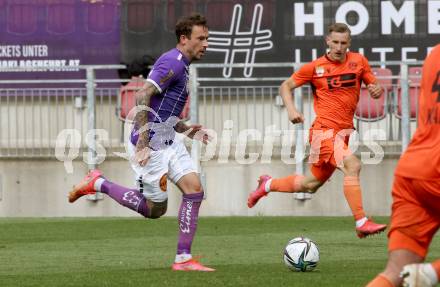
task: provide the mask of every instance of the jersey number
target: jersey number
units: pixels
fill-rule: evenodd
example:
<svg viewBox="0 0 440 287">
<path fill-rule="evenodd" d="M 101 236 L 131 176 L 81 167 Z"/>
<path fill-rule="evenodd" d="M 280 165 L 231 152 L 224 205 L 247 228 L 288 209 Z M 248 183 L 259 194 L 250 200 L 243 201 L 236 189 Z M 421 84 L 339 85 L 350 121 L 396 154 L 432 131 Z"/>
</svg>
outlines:
<svg viewBox="0 0 440 287">
<path fill-rule="evenodd" d="M 436 78 L 433 84 L 432 91 L 433 92 L 437 92 L 438 94 L 437 102 L 439 103 L 440 101 L 440 71 L 438 71 Z"/>
</svg>

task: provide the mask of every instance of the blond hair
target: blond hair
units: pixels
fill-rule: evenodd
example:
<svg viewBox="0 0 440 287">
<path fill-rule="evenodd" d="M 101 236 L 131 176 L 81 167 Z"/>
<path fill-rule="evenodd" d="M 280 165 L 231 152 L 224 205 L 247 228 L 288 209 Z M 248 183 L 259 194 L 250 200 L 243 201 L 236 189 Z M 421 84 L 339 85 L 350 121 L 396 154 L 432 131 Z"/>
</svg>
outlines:
<svg viewBox="0 0 440 287">
<path fill-rule="evenodd" d="M 329 36 L 332 32 L 343 33 L 348 33 L 349 36 L 351 36 L 351 31 L 349 27 L 346 24 L 342 23 L 336 23 L 329 25 L 328 30 L 328 34 Z"/>
</svg>

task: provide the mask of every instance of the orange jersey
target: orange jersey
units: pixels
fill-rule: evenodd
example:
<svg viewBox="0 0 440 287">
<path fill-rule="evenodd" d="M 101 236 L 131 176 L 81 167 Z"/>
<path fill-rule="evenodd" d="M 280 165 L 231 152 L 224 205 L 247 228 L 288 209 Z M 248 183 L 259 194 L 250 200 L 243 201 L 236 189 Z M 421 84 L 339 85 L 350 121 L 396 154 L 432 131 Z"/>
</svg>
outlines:
<svg viewBox="0 0 440 287">
<path fill-rule="evenodd" d="M 314 109 L 317 116 L 315 122 L 319 123 L 323 126 L 339 130 L 353 128 L 353 118 L 359 98 L 360 89 L 362 80 L 367 85 L 376 82 L 376 78 L 371 71 L 368 61 L 365 57 L 358 53 L 348 52 L 346 55 L 346 59 L 343 63 L 332 61 L 325 55 L 303 66 L 291 76 L 297 87 L 307 83 L 311 84 L 314 97 Z"/>
<path fill-rule="evenodd" d="M 423 66 L 421 87 L 421 91 L 419 97 L 419 104 L 418 127 L 407 149 L 400 159 L 395 174 L 406 177 L 429 180 L 440 180 L 440 59 L 440 45 L 437 45 L 426 59 Z"/>
</svg>

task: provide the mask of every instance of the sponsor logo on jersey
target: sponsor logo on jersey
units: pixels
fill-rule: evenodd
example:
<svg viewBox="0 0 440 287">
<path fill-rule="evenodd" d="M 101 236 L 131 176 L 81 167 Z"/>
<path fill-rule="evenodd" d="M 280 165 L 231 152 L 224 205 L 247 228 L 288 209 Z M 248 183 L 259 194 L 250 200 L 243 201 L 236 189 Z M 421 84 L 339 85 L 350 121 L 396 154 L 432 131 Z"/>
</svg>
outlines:
<svg viewBox="0 0 440 287">
<path fill-rule="evenodd" d="M 356 62 L 352 61 L 351 60 L 348 64 L 349 69 L 352 70 L 356 70 L 358 64 Z"/>
<path fill-rule="evenodd" d="M 318 77 L 322 77 L 323 76 L 325 71 L 324 67 L 320 66 L 318 66 L 315 68 L 315 72 Z"/>
<path fill-rule="evenodd" d="M 357 82 L 355 73 L 347 73 L 349 74 L 344 74 L 327 78 L 328 87 L 330 90 L 332 89 L 344 87 L 355 87 Z"/>
<path fill-rule="evenodd" d="M 163 84 L 171 78 L 173 77 L 174 73 L 175 72 L 171 69 L 170 69 L 167 75 L 160 80 L 160 84 L 162 85 Z"/>
</svg>

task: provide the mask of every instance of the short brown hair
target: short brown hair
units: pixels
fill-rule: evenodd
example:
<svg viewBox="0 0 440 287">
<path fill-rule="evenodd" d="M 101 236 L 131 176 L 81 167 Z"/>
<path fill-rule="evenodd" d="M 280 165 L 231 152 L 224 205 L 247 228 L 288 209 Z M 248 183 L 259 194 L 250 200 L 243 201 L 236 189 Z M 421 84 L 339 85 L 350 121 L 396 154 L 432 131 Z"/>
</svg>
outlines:
<svg viewBox="0 0 440 287">
<path fill-rule="evenodd" d="M 351 31 L 349 27 L 346 24 L 342 23 L 336 23 L 329 25 L 328 30 L 328 34 L 329 36 L 332 32 L 343 33 L 348 33 L 350 37 L 351 35 Z"/>
<path fill-rule="evenodd" d="M 177 42 L 179 42 L 182 35 L 184 35 L 188 38 L 192 37 L 191 36 L 193 26 L 202 26 L 207 27 L 207 21 L 205 17 L 203 15 L 199 14 L 192 14 L 192 15 L 182 18 L 176 23 L 175 32 L 176 34 Z"/>
</svg>

